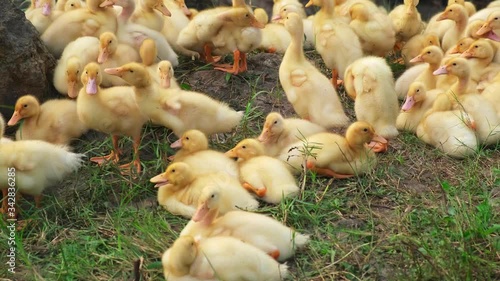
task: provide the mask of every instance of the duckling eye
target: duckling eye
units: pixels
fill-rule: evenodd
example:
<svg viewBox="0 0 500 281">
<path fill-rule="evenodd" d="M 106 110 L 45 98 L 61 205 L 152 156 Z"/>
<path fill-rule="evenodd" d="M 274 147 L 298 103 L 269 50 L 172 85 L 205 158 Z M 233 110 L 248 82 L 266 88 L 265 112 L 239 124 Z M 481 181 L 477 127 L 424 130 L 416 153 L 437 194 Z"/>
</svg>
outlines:
<svg viewBox="0 0 500 281">
<path fill-rule="evenodd" d="M 189 140 L 189 137 L 185 137 L 185 140 Z"/>
<path fill-rule="evenodd" d="M 247 19 L 249 16 L 248 12 L 245 16 Z"/>
<path fill-rule="evenodd" d="M 495 17 L 494 20 L 498 20 L 498 17 Z"/>
<path fill-rule="evenodd" d="M 417 89 L 416 92 L 419 92 L 421 90 Z"/>
<path fill-rule="evenodd" d="M 243 149 L 246 149 L 246 146 L 242 146 Z"/>
<path fill-rule="evenodd" d="M 88 74 L 88 71 L 85 71 L 85 74 Z"/>
<path fill-rule="evenodd" d="M 112 42 L 112 40 L 108 40 L 110 41 L 107 43 L 111 44 Z"/>
<path fill-rule="evenodd" d="M 129 70 L 130 73 L 134 73 L 134 71 L 133 70 Z"/>
<path fill-rule="evenodd" d="M 28 107 L 28 104 L 24 104 L 23 107 L 26 108 Z"/>
<path fill-rule="evenodd" d="M 455 66 L 458 64 L 454 63 L 451 65 Z"/>
<path fill-rule="evenodd" d="M 212 193 L 211 198 L 215 198 L 215 194 L 213 194 Z"/>
<path fill-rule="evenodd" d="M 473 47 L 477 48 L 480 46 L 476 45 Z"/>
<path fill-rule="evenodd" d="M 69 5 L 72 7 L 74 7 L 74 4 Z"/>
<path fill-rule="evenodd" d="M 177 171 L 174 169 L 170 172 L 175 173 Z"/>
<path fill-rule="evenodd" d="M 76 74 L 79 74 L 79 70 L 78 71 L 77 69 Z"/>
<path fill-rule="evenodd" d="M 453 9 L 450 9 L 449 12 L 453 12 Z"/>
<path fill-rule="evenodd" d="M 276 122 L 275 120 L 273 124 L 277 124 L 278 123 L 277 119 Z"/>
<path fill-rule="evenodd" d="M 363 131 L 364 132 L 368 132 L 368 128 L 364 128 Z"/>
<path fill-rule="evenodd" d="M 428 50 L 427 54 L 431 54 L 430 50 L 429 52 Z"/>
</svg>

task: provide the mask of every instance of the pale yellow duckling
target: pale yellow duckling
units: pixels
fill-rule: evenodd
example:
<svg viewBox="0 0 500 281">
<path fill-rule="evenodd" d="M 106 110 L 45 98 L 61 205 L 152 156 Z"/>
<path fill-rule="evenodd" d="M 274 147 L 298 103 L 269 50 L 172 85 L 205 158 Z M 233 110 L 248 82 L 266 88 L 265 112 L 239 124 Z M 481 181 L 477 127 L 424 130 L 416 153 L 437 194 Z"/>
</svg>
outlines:
<svg viewBox="0 0 500 281">
<path fill-rule="evenodd" d="M 238 125 L 244 112 L 232 110 L 228 105 L 215 100 L 205 94 L 177 89 L 171 88 L 165 89 L 159 87 L 153 83 L 148 71 L 143 65 L 136 63 L 129 63 L 119 67 L 104 70 L 109 74 L 118 76 L 133 86 L 137 102 L 142 112 L 148 116 L 153 123 L 162 125 L 170 129 L 178 136 L 191 129 L 196 129 L 201 131 L 207 135 L 224 132 L 228 132 Z"/>
<path fill-rule="evenodd" d="M 426 111 L 429 110 L 437 97 L 443 91 L 439 90 L 433 90 L 427 91 L 424 83 L 420 82 L 414 82 L 410 85 L 405 102 L 402 106 L 401 110 L 396 121 L 396 127 L 400 130 L 405 130 L 410 131 L 415 133 L 418 125 L 422 119 Z"/>
<path fill-rule="evenodd" d="M 58 0 L 56 3 L 54 10 L 55 11 L 67 11 L 68 5 L 69 2 L 71 4 L 69 5 L 70 7 L 72 3 L 73 4 L 80 7 L 84 6 L 84 2 L 83 4 L 81 0 Z"/>
<path fill-rule="evenodd" d="M 315 45 L 315 39 L 313 23 L 313 15 L 307 18 L 303 18 L 303 26 L 305 39 L 304 44 L 304 50 L 311 50 L 315 48 L 314 43 Z M 295 13 L 299 14 L 303 10 L 303 6 L 299 6 L 291 4 L 282 6 L 280 10 L 278 15 L 273 16 L 272 21 L 278 23 L 283 24 L 285 19 L 289 13 Z"/>
<path fill-rule="evenodd" d="M 113 8 L 109 7 L 113 2 L 106 0 L 86 0 L 86 8 L 81 8 L 66 12 L 62 15 L 56 18 L 41 36 L 42 41 L 46 44 L 49 50 L 55 57 L 59 57 L 66 46 L 71 42 L 82 36 L 92 36 L 97 37 L 101 34 L 107 31 L 116 32 L 117 26 L 117 22 L 116 15 Z"/>
<path fill-rule="evenodd" d="M 61 57 L 58 61 L 54 73 L 54 85 L 57 91 L 63 95 L 67 95 L 71 98 L 76 98 L 82 86 L 80 77 L 83 69 L 88 63 L 97 61 L 99 50 L 99 38 L 89 36 L 85 36 L 77 39 L 67 45 L 63 52 Z"/>
<path fill-rule="evenodd" d="M 140 24 L 149 28 L 156 31 L 161 32 L 164 24 L 164 20 L 163 16 L 171 17 L 171 13 L 165 5 L 163 0 L 137 0 L 138 5 L 136 7 L 129 20 L 134 23 Z M 158 11 L 159 13 L 155 12 Z"/>
<path fill-rule="evenodd" d="M 497 113 L 498 118 L 500 118 L 500 71 L 494 78 L 491 82 L 491 83 L 487 85 L 481 94 L 485 99 L 486 99 L 494 106 Z"/>
<path fill-rule="evenodd" d="M 500 7 L 500 0 L 495 0 L 497 1 L 492 1 L 492 2 L 488 4 L 487 8 L 493 8 Z"/>
<path fill-rule="evenodd" d="M 487 34 L 483 35 L 478 35 L 477 33 L 481 28 L 485 22 L 484 20 L 476 20 L 472 22 L 469 22 L 465 31 L 464 36 L 465 37 L 469 37 L 473 39 L 478 39 L 483 37 L 487 37 Z"/>
<path fill-rule="evenodd" d="M 173 162 L 182 161 L 190 165 L 195 173 L 200 174 L 220 172 L 224 172 L 228 175 L 237 179 L 239 178 L 239 169 L 237 163 L 222 153 L 221 152 L 209 149 L 207 137 L 201 131 L 195 130 L 189 130 L 182 135 L 178 140 L 171 144 L 171 148 L 181 148 L 173 157 Z"/>
<path fill-rule="evenodd" d="M 363 3 L 356 3 L 350 7 L 349 12 L 351 19 L 349 25 L 359 37 L 362 47 L 364 53 L 368 55 L 372 55 L 384 57 L 391 51 L 392 51 L 396 42 L 396 35 L 394 26 L 387 14 L 379 10 L 378 7 L 373 8 Z"/>
<path fill-rule="evenodd" d="M 256 18 L 261 24 L 265 25 L 261 32 L 262 34 L 262 39 L 260 43 L 258 48 L 267 52 L 272 53 L 276 52 L 283 54 L 286 50 L 291 41 L 290 35 L 282 24 L 276 23 L 268 23 L 269 18 L 266 11 L 262 8 L 258 8 L 254 10 L 254 14 Z"/>
<path fill-rule="evenodd" d="M 170 281 L 225 280 L 255 280 L 280 281 L 288 277 L 288 268 L 286 264 L 280 264 L 271 257 L 259 249 L 238 239 L 231 237 L 223 236 L 207 238 L 197 242 L 193 236 L 181 236 L 174 243 L 162 256 L 162 262 L 165 278 Z"/>
<path fill-rule="evenodd" d="M 158 203 L 166 208 L 171 214 L 181 215 L 189 219 L 194 215 L 200 200 L 204 200 L 208 196 L 219 196 L 221 201 L 221 214 L 233 210 L 241 209 L 256 210 L 259 204 L 241 185 L 238 180 L 225 174 L 224 172 L 201 174 L 197 174 L 190 165 L 184 162 L 175 162 L 168 166 L 165 172 L 150 179 L 150 182 L 155 183 L 155 187 L 159 187 L 158 194 Z"/>
<path fill-rule="evenodd" d="M 165 88 L 171 88 L 180 89 L 174 74 L 173 66 L 171 62 L 167 60 L 159 61 L 161 62 L 156 63 L 157 57 L 157 50 L 155 41 L 151 39 L 145 39 L 142 44 L 140 50 L 140 54 L 141 60 L 144 66 L 146 66 L 149 73 L 156 83 L 160 85 L 160 87 Z"/>
<path fill-rule="evenodd" d="M 77 100 L 77 112 L 80 119 L 85 125 L 92 129 L 107 133 L 112 135 L 113 150 L 109 155 L 100 157 L 94 157 L 89 160 L 100 165 L 108 161 L 118 162 L 120 154 L 118 143 L 120 136 L 127 136 L 133 138 L 134 159 L 131 163 L 120 166 L 120 169 L 125 170 L 130 169 L 133 164 L 139 174 L 141 170 L 141 165 L 139 155 L 139 148 L 141 140 L 141 133 L 143 124 L 147 121 L 146 116 L 142 114 L 136 102 L 133 89 L 130 87 L 114 87 L 103 89 L 99 86 L 102 80 L 102 73 L 97 63 L 88 63 L 81 76 L 82 83 L 84 86 L 79 92 Z"/>
<path fill-rule="evenodd" d="M 285 26 L 291 36 L 292 41 L 287 50 L 280 65 L 279 72 L 280 82 L 284 90 L 288 100 L 292 105 L 296 113 L 302 118 L 307 119 L 326 128 L 346 126 L 349 120 L 345 113 L 335 88 L 331 84 L 327 77 L 322 74 L 315 66 L 306 59 L 303 49 L 303 26 L 302 19 L 296 13 L 290 13 L 285 20 Z"/>
<path fill-rule="evenodd" d="M 81 0 L 66 0 L 68 1 L 58 1 L 56 5 L 56 10 L 52 11 L 52 20 L 53 20 L 61 15 L 65 12 L 66 12 L 82 8 L 84 5 Z M 61 3 L 59 2 L 64 3 L 61 10 L 60 11 L 58 7 L 60 4 Z"/>
<path fill-rule="evenodd" d="M 199 58 L 199 53 L 187 49 L 177 44 L 177 40 L 180 32 L 189 24 L 190 20 L 189 16 L 192 16 L 192 13 L 187 7 L 184 0 L 166 0 L 164 2 L 167 7 L 172 14 L 170 17 L 164 17 L 164 24 L 161 32 L 175 51 L 186 56 L 191 57 Z"/>
<path fill-rule="evenodd" d="M 404 0 L 404 4 L 396 6 L 389 14 L 389 17 L 393 22 L 396 34 L 396 40 L 400 46 L 404 42 L 406 42 L 412 37 L 422 32 L 424 28 L 424 24 L 422 21 L 421 16 L 417 9 L 417 5 L 419 4 L 419 0 Z"/>
<path fill-rule="evenodd" d="M 378 57 L 365 57 L 351 64 L 346 71 L 345 78 L 345 85 L 348 95 L 355 100 L 355 111 L 357 120 L 367 122 L 373 126 L 377 134 L 385 138 L 395 138 L 399 133 L 395 126 L 397 116 L 399 111 L 398 98 L 395 90 L 393 74 L 385 59 Z M 377 148 L 377 151 L 386 149 L 386 147 Z"/>
<path fill-rule="evenodd" d="M 267 115 L 260 135 L 259 135 L 258 139 L 264 146 L 266 150 L 266 154 L 273 157 L 277 156 L 283 148 L 304 138 L 314 134 L 326 131 L 326 129 L 321 126 L 304 119 L 294 118 L 285 118 L 280 114 L 276 112 L 272 112 Z"/>
<path fill-rule="evenodd" d="M 477 11 L 476 7 L 475 6 L 472 2 L 468 1 L 460 0 L 448 0 L 448 6 L 454 4 L 459 4 L 465 7 L 469 17 L 476 13 Z"/>
<path fill-rule="evenodd" d="M 240 181 L 245 189 L 255 194 L 266 202 L 276 204 L 280 203 L 283 198 L 297 196 L 299 189 L 295 179 L 286 165 L 281 161 L 272 157 L 265 155 L 265 148 L 258 140 L 252 139 L 244 139 L 237 144 L 234 148 L 228 151 L 225 155 L 231 158 L 237 158 L 240 172 Z"/>
<path fill-rule="evenodd" d="M 53 15 L 53 0 L 34 0 L 37 2 L 38 8 L 31 9 L 26 11 L 25 15 L 27 19 L 31 22 L 38 32 L 41 34 L 46 30 L 53 20 L 52 13 Z"/>
<path fill-rule="evenodd" d="M 306 13 L 304 7 L 300 1 L 296 0 L 273 0 L 274 4 L 273 3 L 272 13 L 272 17 L 274 22 L 274 18 L 280 15 L 280 11 L 282 10 L 284 6 L 288 6 L 291 9 L 293 9 L 293 12 L 297 13 L 301 18 L 306 18 Z"/>
<path fill-rule="evenodd" d="M 284 261 L 292 257 L 296 249 L 300 249 L 306 245 L 309 239 L 308 236 L 297 232 L 271 217 L 262 214 L 235 210 L 219 216 L 219 210 L 221 206 L 221 194 L 216 192 L 207 194 L 206 198 L 200 198 L 201 203 L 198 207 L 190 222 L 184 227 L 179 236 L 184 236 L 188 235 L 202 239 L 218 236 L 230 236 L 241 240 L 258 248 L 279 261 Z"/>
<path fill-rule="evenodd" d="M 16 103 L 14 112 L 8 123 L 9 126 L 15 126 L 20 120 L 25 120 L 17 131 L 16 136 L 16 140 L 41 140 L 56 144 L 67 145 L 73 140 L 78 138 L 83 134 L 89 130 L 79 119 L 77 113 L 77 106 L 76 101 L 65 99 L 57 99 L 46 101 L 41 105 L 36 97 L 31 95 L 26 95 L 19 98 Z"/>
<path fill-rule="evenodd" d="M 494 44 L 491 40 L 487 39 L 480 39 L 473 42 L 469 48 L 461 54 L 461 57 L 468 59 L 471 70 L 471 79 L 478 84 L 482 82 L 488 83 L 491 81 L 481 81 L 488 76 L 491 80 L 500 70 L 500 64 L 493 62 L 494 59 L 497 54 Z"/>
<path fill-rule="evenodd" d="M 311 0 L 306 4 L 306 8 L 312 5 L 320 6 L 320 10 L 315 15 L 313 20 L 314 32 L 316 40 L 315 45 L 316 49 L 321 56 L 326 66 L 332 70 L 332 82 L 336 89 L 338 86 L 338 78 L 342 79 L 347 67 L 356 60 L 363 57 L 363 53 L 361 44 L 357 35 L 348 24 L 345 18 L 336 18 L 334 14 L 334 1 L 326 0 Z"/>
<path fill-rule="evenodd" d="M 22 194 L 34 196 L 36 207 L 40 207 L 43 190 L 47 187 L 55 184 L 59 182 L 68 174 L 75 171 L 81 166 L 84 155 L 70 152 L 68 147 L 64 146 L 56 145 L 44 141 L 36 140 L 26 140 L 10 142 L 4 141 L 3 134 L 5 122 L 0 114 L 0 148 L 0 169 L 5 172 L 0 173 L 0 188 L 2 191 L 2 213 L 8 214 L 8 219 L 16 219 L 21 204 L 17 204 L 13 211 L 8 204 L 7 195 L 12 192 L 12 180 L 15 174 L 15 189 L 16 197 Z"/>
<path fill-rule="evenodd" d="M 298 174 L 304 170 L 303 166 L 322 175 L 337 178 L 347 178 L 368 173 L 373 170 L 376 164 L 376 154 L 366 145 L 371 141 L 386 143 L 386 140 L 376 135 L 373 127 L 369 123 L 359 121 L 350 125 L 347 130 L 345 137 L 332 133 L 319 133 L 311 136 L 302 141 L 297 142 L 283 149 L 278 158 L 291 166 L 293 173 Z"/>
<path fill-rule="evenodd" d="M 426 47 L 431 46 L 436 46 L 440 47 L 440 43 L 439 38 L 436 34 L 417 34 L 410 39 L 403 47 L 401 51 L 401 56 L 403 57 L 406 66 L 413 66 L 418 63 L 411 63 L 410 60 L 419 55 L 422 50 Z"/>
<path fill-rule="evenodd" d="M 454 46 L 463 36 L 468 23 L 468 15 L 466 10 L 464 6 L 459 4 L 452 4 L 445 9 L 440 15 L 437 19 L 437 21 L 448 20 L 452 20 L 454 23 L 454 25 L 444 33 L 441 46 L 445 52 Z"/>
<path fill-rule="evenodd" d="M 500 36 L 496 33 L 500 31 L 500 10 L 496 11 L 493 11 L 488 17 L 482 26 L 476 33 L 478 35 L 482 36 L 486 36 L 490 39 L 496 41 L 500 41 Z"/>
</svg>

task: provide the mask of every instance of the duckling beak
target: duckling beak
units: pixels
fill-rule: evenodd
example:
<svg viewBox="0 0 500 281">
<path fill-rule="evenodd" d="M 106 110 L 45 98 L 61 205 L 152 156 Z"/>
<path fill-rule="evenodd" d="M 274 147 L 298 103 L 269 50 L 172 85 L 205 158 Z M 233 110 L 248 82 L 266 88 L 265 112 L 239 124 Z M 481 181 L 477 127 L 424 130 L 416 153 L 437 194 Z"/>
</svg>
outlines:
<svg viewBox="0 0 500 281">
<path fill-rule="evenodd" d="M 8 122 L 7 125 L 10 126 L 16 125 L 22 118 L 19 112 L 19 111 L 16 110 L 13 114 L 11 118 Z"/>
<path fill-rule="evenodd" d="M 468 50 L 464 52 L 460 55 L 460 57 L 465 58 L 471 58 L 473 57 L 473 53 L 469 50 Z"/>
<path fill-rule="evenodd" d="M 264 129 L 260 135 L 259 134 L 258 141 L 259 141 L 263 143 L 266 143 L 269 139 L 269 131 L 268 129 Z"/>
<path fill-rule="evenodd" d="M 96 79 L 94 76 L 93 78 L 89 78 L 87 82 L 86 89 L 87 94 L 91 94 L 92 95 L 97 93 L 97 84 Z"/>
<path fill-rule="evenodd" d="M 448 74 L 448 72 L 446 68 L 446 65 L 439 67 L 438 69 L 433 72 L 433 76 L 434 75 Z"/>
<path fill-rule="evenodd" d="M 276 15 L 273 17 L 272 17 L 271 21 L 275 21 L 283 19 L 281 18 L 283 17 L 279 14 L 277 15 Z"/>
<path fill-rule="evenodd" d="M 455 54 L 459 53 L 459 49 L 457 45 L 455 45 L 455 46 L 451 48 L 448 52 L 450 54 Z"/>
<path fill-rule="evenodd" d="M 423 59 L 421 55 L 419 55 L 415 57 L 409 61 L 410 63 L 423 62 Z"/>
<path fill-rule="evenodd" d="M 308 7 L 309 7 L 313 5 L 313 0 L 309 0 L 309 2 L 305 4 L 306 9 Z"/>
<path fill-rule="evenodd" d="M 200 221 L 206 216 L 209 211 L 207 200 L 200 205 L 199 206 L 196 211 L 192 218 L 193 221 L 196 222 Z"/>
<path fill-rule="evenodd" d="M 408 96 L 406 99 L 406 100 L 401 109 L 404 112 L 408 111 L 412 108 L 415 103 L 415 100 L 413 96 Z"/>
<path fill-rule="evenodd" d="M 170 17 L 171 16 L 171 12 L 169 11 L 163 3 L 159 3 L 161 4 L 156 5 L 154 8 L 160 12 L 165 16 L 166 16 Z"/>
<path fill-rule="evenodd" d="M 71 98 L 76 98 L 77 94 L 78 94 L 76 90 L 76 81 L 71 81 L 69 82 L 68 83 L 68 96 Z"/>
<path fill-rule="evenodd" d="M 166 88 L 166 89 L 170 88 L 171 83 L 170 80 L 170 75 L 162 73 L 160 75 L 160 85 L 162 88 Z"/>
<path fill-rule="evenodd" d="M 480 36 L 485 34 L 491 31 L 492 30 L 489 25 L 489 22 L 485 22 L 481 27 L 475 34 Z"/>
<path fill-rule="evenodd" d="M 101 64 L 107 61 L 107 60 L 109 56 L 109 52 L 107 47 L 100 49 L 98 58 L 97 62 Z"/>
<path fill-rule="evenodd" d="M 179 139 L 177 140 L 170 145 L 171 148 L 182 148 L 182 139 Z"/>
<path fill-rule="evenodd" d="M 106 0 L 103 2 L 98 6 L 103 7 L 113 6 L 115 3 L 115 1 L 111 0 Z"/>
<path fill-rule="evenodd" d="M 442 12 L 436 20 L 436 21 L 440 21 L 448 19 L 448 14 L 446 12 Z"/>
<path fill-rule="evenodd" d="M 490 33 L 488 35 L 488 39 L 490 39 L 494 41 L 500 42 L 500 38 L 494 31 L 490 31 Z"/>
<path fill-rule="evenodd" d="M 120 76 L 120 78 L 123 71 L 124 73 L 124 69 L 122 67 L 118 67 L 116 68 L 108 68 L 104 69 L 104 72 L 111 75 Z"/>
<path fill-rule="evenodd" d="M 150 179 L 151 184 L 152 183 L 155 183 L 155 185 L 154 187 L 158 188 L 167 184 L 168 184 L 168 179 L 165 178 L 164 173 L 162 173 Z"/>
<path fill-rule="evenodd" d="M 192 14 L 191 12 L 185 4 L 182 4 L 181 7 L 181 9 L 186 16 L 190 16 Z"/>
<path fill-rule="evenodd" d="M 235 149 L 232 149 L 228 151 L 224 154 L 228 157 L 231 158 L 238 158 L 237 153 L 233 150 Z"/>
<path fill-rule="evenodd" d="M 51 8 L 49 4 L 47 3 L 46 2 L 43 6 L 42 10 L 42 14 L 45 16 L 49 16 L 51 13 Z"/>
<path fill-rule="evenodd" d="M 382 144 L 386 144 L 388 143 L 387 139 L 383 138 L 383 137 L 376 134 L 375 133 L 371 141 L 374 142 Z"/>
</svg>

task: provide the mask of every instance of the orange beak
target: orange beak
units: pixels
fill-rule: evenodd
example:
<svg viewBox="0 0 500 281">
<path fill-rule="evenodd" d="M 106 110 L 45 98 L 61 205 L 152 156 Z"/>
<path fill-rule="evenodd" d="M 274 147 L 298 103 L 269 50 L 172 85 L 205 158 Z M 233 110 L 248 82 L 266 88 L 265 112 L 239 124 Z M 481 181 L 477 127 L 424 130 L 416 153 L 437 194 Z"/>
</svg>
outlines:
<svg viewBox="0 0 500 281">
<path fill-rule="evenodd" d="M 448 19 L 448 14 L 445 12 L 443 12 L 443 14 L 442 12 L 436 20 L 439 21 L 445 20 Z"/>
<path fill-rule="evenodd" d="M 309 7 L 313 5 L 313 0 L 309 0 L 309 2 L 305 4 L 306 9 L 308 7 Z"/>
<path fill-rule="evenodd" d="M 383 138 L 383 137 L 376 134 L 375 134 L 372 139 L 373 142 L 381 143 L 382 144 L 386 144 L 388 143 L 387 139 Z"/>
<path fill-rule="evenodd" d="M 459 49 L 457 45 L 456 45 L 447 52 L 450 54 L 455 54 L 459 53 Z"/>
<path fill-rule="evenodd" d="M 116 3 L 112 0 L 106 0 L 100 4 L 99 7 L 105 7 L 112 6 Z"/>
<path fill-rule="evenodd" d="M 265 128 L 267 129 L 264 129 L 260 135 L 259 134 L 258 141 L 259 141 L 263 143 L 265 143 L 269 141 L 269 129 Z"/>
<path fill-rule="evenodd" d="M 192 14 L 191 12 L 185 4 L 182 4 L 181 7 L 181 9 L 186 16 L 190 16 Z"/>
<path fill-rule="evenodd" d="M 209 208 L 207 203 L 206 201 L 199 205 L 195 213 L 192 218 L 193 221 L 196 222 L 200 221 L 208 214 L 209 210 Z"/>
<path fill-rule="evenodd" d="M 163 3 L 158 3 L 160 4 L 157 4 L 154 8 L 160 12 L 165 16 L 169 16 L 170 18 L 171 14 L 171 13 L 166 7 Z"/>
<path fill-rule="evenodd" d="M 409 61 L 411 63 L 422 62 L 424 61 L 422 57 L 422 55 L 419 55 Z"/>
<path fill-rule="evenodd" d="M 234 149 L 232 149 L 228 151 L 225 153 L 225 157 L 226 156 L 230 158 L 238 158 L 238 156 Z"/>
<path fill-rule="evenodd" d="M 126 71 L 121 67 L 116 67 L 118 68 L 108 68 L 104 69 L 104 72 L 111 75 L 118 76 L 120 77 L 122 73 L 122 72 Z"/>
<path fill-rule="evenodd" d="M 97 62 L 101 64 L 107 61 L 107 60 L 109 56 L 109 52 L 107 47 L 100 49 L 98 58 Z"/>
<path fill-rule="evenodd" d="M 77 90 L 76 89 L 76 81 L 72 81 L 68 82 L 68 93 L 67 93 L 70 98 L 76 98 L 78 94 Z"/>
<path fill-rule="evenodd" d="M 484 23 L 481 27 L 476 33 L 477 35 L 481 36 L 491 31 L 493 29 L 489 26 L 490 22 L 489 23 L 488 21 Z"/>
<path fill-rule="evenodd" d="M 161 87 L 166 89 L 170 88 L 171 83 L 170 80 L 170 75 L 161 73 L 160 76 L 160 85 Z"/>
<path fill-rule="evenodd" d="M 16 125 L 22 118 L 22 117 L 19 112 L 19 111 L 16 110 L 13 114 L 11 118 L 8 122 L 7 125 L 10 126 Z"/>
<path fill-rule="evenodd" d="M 177 140 L 170 145 L 171 148 L 182 148 L 183 144 L 182 146 L 182 139 L 179 139 Z"/>
<path fill-rule="evenodd" d="M 162 173 L 150 179 L 151 184 L 152 183 L 155 183 L 155 186 L 153 187 L 157 187 L 157 188 L 165 185 L 168 184 L 168 180 L 165 176 L 165 173 Z"/>
<path fill-rule="evenodd" d="M 473 56 L 473 52 L 472 54 L 471 50 L 468 50 L 464 52 L 460 55 L 460 57 L 465 58 L 472 58 Z"/>
</svg>

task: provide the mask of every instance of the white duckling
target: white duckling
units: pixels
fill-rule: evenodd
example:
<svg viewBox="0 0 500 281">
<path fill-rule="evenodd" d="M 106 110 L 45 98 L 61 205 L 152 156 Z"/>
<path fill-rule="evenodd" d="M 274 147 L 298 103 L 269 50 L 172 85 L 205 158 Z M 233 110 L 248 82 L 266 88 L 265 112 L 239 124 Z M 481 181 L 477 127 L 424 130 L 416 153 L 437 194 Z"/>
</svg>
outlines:
<svg viewBox="0 0 500 281">
<path fill-rule="evenodd" d="M 231 158 L 237 158 L 240 171 L 240 180 L 244 188 L 260 197 L 265 202 L 276 204 L 280 203 L 283 198 L 296 196 L 299 192 L 299 188 L 295 179 L 286 165 L 281 161 L 272 157 L 265 155 L 264 146 L 258 140 L 252 139 L 244 139 L 237 144 L 234 148 L 228 151 L 225 155 Z"/>
<path fill-rule="evenodd" d="M 218 236 L 230 236 L 241 240 L 258 248 L 279 261 L 284 261 L 292 257 L 296 249 L 300 249 L 306 245 L 310 237 L 297 232 L 271 217 L 262 214 L 237 210 L 228 212 L 219 216 L 219 210 L 221 206 L 221 194 L 213 193 L 208 198 L 200 198 L 201 203 L 192 219 L 184 228 L 179 235 L 184 236 L 188 235 L 202 239 Z"/>
<path fill-rule="evenodd" d="M 303 35 L 302 19 L 296 13 L 290 13 L 285 20 L 285 26 L 293 39 L 287 50 L 280 65 L 279 73 L 280 82 L 284 90 L 288 100 L 292 105 L 296 113 L 302 118 L 307 119 L 326 128 L 346 126 L 349 120 L 345 113 L 337 93 L 335 89 L 324 75 L 311 63 L 306 58 L 304 54 L 302 41 Z"/>
<path fill-rule="evenodd" d="M 221 280 L 255 280 L 278 281 L 285 279 L 288 275 L 288 267 L 284 264 L 280 264 L 271 257 L 259 249 L 236 238 L 224 236 L 207 238 L 198 242 L 191 236 L 181 236 L 174 243 L 162 256 L 162 262 L 165 278 L 170 281 Z"/>
</svg>

